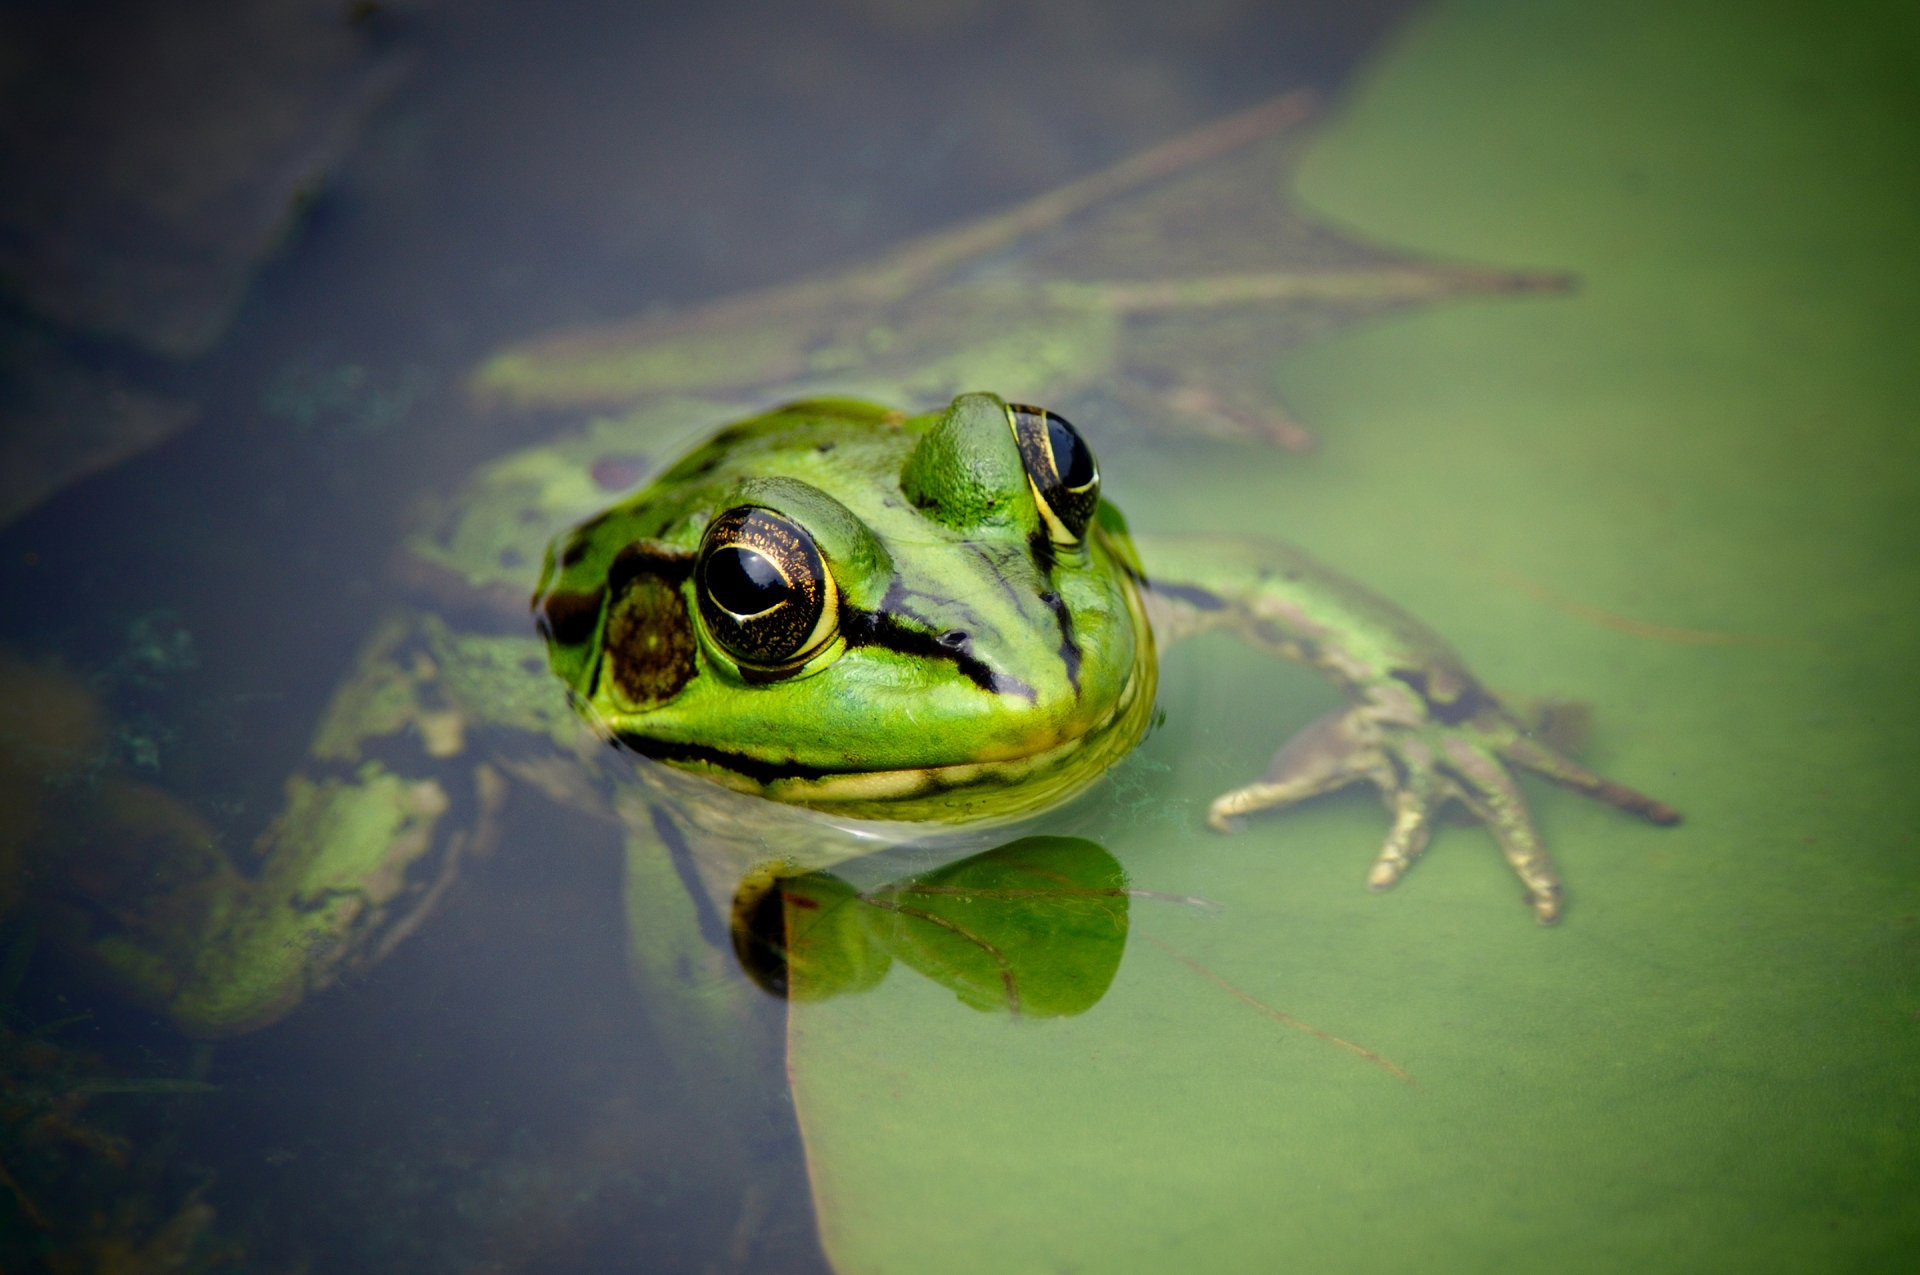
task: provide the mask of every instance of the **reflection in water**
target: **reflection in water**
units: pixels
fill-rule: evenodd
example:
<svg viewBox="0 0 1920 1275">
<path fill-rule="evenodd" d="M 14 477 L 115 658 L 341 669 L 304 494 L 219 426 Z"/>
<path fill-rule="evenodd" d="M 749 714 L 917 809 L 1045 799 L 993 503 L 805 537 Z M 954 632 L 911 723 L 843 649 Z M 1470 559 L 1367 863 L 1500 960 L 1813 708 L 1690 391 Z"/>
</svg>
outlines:
<svg viewBox="0 0 1920 1275">
<path fill-rule="evenodd" d="M 1130 894 L 1122 867 L 1101 845 L 1079 838 L 1035 834 L 945 867 L 862 891 L 823 871 L 797 877 L 751 876 L 741 883 L 733 907 L 732 940 L 740 964 L 760 987 L 774 995 L 804 1002 L 866 990 L 880 983 L 896 960 L 953 991 L 960 1002 L 978 1010 L 1036 1018 L 1081 1014 L 1104 996 L 1118 968 L 1128 932 Z"/>
</svg>

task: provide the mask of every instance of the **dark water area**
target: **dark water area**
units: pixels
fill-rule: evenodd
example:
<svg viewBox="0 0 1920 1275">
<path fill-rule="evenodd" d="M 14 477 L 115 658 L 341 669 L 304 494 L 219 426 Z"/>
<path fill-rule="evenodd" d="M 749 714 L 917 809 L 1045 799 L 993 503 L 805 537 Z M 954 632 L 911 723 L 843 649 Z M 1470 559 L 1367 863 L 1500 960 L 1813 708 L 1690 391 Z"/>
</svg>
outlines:
<svg viewBox="0 0 1920 1275">
<path fill-rule="evenodd" d="M 988 213 L 1291 87 L 1335 88 L 1405 6 L 813 3 L 799 4 L 287 5 L 179 21 L 144 62 L 155 19 L 139 4 L 15 6 L 5 88 L 12 186 L 48 195 L 11 201 L 0 337 L 27 358 L 57 350 L 62 388 L 9 385 L 9 435 L 58 432 L 36 404 L 150 399 L 177 407 L 181 423 L 163 442 L 71 466 L 0 532 L 0 641 L 34 686 L 58 681 L 84 757 L 40 816 L 18 788 L 6 927 L 12 974 L 0 992 L 7 1055 L 0 1266 L 8 1270 L 823 1270 L 769 999 L 753 1078 L 731 1111 L 698 1110 L 664 1081 L 668 1050 L 629 979 L 617 860 L 605 825 L 516 797 L 494 853 L 471 859 L 428 923 L 384 960 L 259 1032 L 202 1044 L 115 998 L 35 935 L 41 849 L 69 850 L 58 824 L 116 775 L 173 794 L 229 848 L 251 844 L 371 620 L 395 600 L 394 550 L 424 496 L 449 491 L 474 464 L 527 441 L 541 421 L 472 412 L 464 388 L 473 366 L 504 343 L 555 328 L 676 308 L 858 262 L 905 237 Z M 85 298 L 55 259 L 110 250 L 130 260 L 164 259 L 176 283 Z M 240 121 L 294 119 L 301 128 L 258 137 L 187 119 L 209 100 Z M 100 1092 L 99 1077 L 187 1082 L 195 1091 Z M 317 64 L 315 31 L 344 50 Z M 216 187 L 188 199 L 180 171 Z"/>
</svg>

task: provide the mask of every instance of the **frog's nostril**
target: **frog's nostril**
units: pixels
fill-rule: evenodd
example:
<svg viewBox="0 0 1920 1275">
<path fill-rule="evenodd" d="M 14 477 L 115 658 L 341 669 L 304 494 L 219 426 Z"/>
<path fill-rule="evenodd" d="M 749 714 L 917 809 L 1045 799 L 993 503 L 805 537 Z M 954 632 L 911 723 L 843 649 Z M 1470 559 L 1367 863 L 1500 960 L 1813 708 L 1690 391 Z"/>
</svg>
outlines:
<svg viewBox="0 0 1920 1275">
<path fill-rule="evenodd" d="M 956 629 L 947 631 L 939 635 L 936 640 L 942 647 L 953 650 L 958 650 L 966 647 L 971 637 L 966 631 Z"/>
</svg>

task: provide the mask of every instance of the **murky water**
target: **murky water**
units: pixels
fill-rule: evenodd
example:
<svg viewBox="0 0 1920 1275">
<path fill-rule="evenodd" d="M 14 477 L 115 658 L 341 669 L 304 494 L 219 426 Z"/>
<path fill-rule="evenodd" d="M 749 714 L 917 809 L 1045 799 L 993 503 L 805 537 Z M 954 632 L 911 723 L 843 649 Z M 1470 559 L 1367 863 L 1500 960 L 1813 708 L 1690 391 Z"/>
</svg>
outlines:
<svg viewBox="0 0 1920 1275">
<path fill-rule="evenodd" d="M 1920 1237 L 1913 842 L 1901 801 L 1912 760 L 1912 574 L 1901 531 L 1919 467 L 1905 419 L 1914 268 L 1911 54 L 1781 4 L 1764 23 L 1698 4 L 1600 25 L 1568 6 L 983 5 L 816 2 L 797 6 L 251 6 L 161 32 L 132 5 L 17 15 L 4 142 L 35 198 L 1 200 L 9 513 L 0 560 L 0 1266 L 68 1270 L 1268 1269 L 1520 1268 L 1550 1250 L 1575 1268 L 1891 1269 Z M 475 369 L 513 343 L 636 316 L 664 326 L 713 298 L 855 268 L 916 235 L 987 216 L 1301 86 L 1337 103 L 1312 140 L 1217 153 L 978 252 L 919 305 L 806 351 L 840 378 L 697 385 L 687 428 L 718 424 L 781 385 L 945 397 L 889 358 L 969 348 L 996 387 L 1057 338 L 1054 398 L 1096 442 L 1108 492 L 1143 533 L 1204 529 L 1296 539 L 1433 623 L 1502 692 L 1575 696 L 1594 710 L 1589 761 L 1682 807 L 1680 829 L 1652 829 L 1557 790 L 1526 790 L 1570 884 L 1567 922 L 1539 930 L 1481 830 L 1453 826 L 1397 892 L 1360 889 L 1384 817 L 1357 792 L 1220 837 L 1200 828 L 1206 803 L 1339 697 L 1310 674 L 1209 636 L 1168 658 L 1155 731 L 1106 786 L 1044 828 L 1098 842 L 1085 857 L 962 864 L 911 851 L 835 871 L 859 888 L 859 960 L 792 972 L 806 1004 L 754 998 L 718 1081 L 702 1085 L 684 1034 L 633 980 L 618 834 L 606 820 L 518 785 L 416 933 L 265 1028 L 201 1043 L 106 988 L 61 937 L 182 874 L 207 840 L 244 865 L 369 630 L 421 582 L 409 530 L 444 523 L 477 466 L 621 405 L 482 401 Z M 1253 307 L 1220 298 L 1303 265 L 1365 277 L 1377 292 Z M 1386 273 L 1426 259 L 1460 264 L 1433 307 L 1401 312 Z M 592 471 L 615 489 L 663 458 L 651 437 Z M 992 289 L 1039 279 L 1083 286 L 1028 294 L 1003 322 Z M 1154 437 L 1166 416 L 1269 439 Z M 518 550 L 495 563 L 517 606 L 537 568 Z M 979 898 L 1045 895 L 1010 918 L 966 919 Z M 531 642 L 471 599 L 447 614 Z M 1102 305 L 1128 311 L 1125 338 L 1100 346 Z M 1048 934 L 1116 929 L 1064 956 Z"/>
</svg>

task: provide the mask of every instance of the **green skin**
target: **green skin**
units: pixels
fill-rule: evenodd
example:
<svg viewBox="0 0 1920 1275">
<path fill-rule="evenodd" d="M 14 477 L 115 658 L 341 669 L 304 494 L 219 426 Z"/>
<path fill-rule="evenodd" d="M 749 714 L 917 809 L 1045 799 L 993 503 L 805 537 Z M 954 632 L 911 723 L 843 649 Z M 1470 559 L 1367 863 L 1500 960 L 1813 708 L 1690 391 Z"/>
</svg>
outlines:
<svg viewBox="0 0 1920 1275">
<path fill-rule="evenodd" d="M 848 400 L 802 402 L 725 430 L 646 488 L 588 523 L 558 546 L 537 602 L 549 632 L 552 666 L 602 732 L 737 790 L 863 819 L 958 822 L 1008 818 L 1053 806 L 1084 787 L 1137 744 L 1150 712 L 1157 666 L 1118 515 L 1055 543 L 1000 399 L 968 394 L 946 411 L 916 418 Z M 822 556 L 834 599 L 802 662 L 767 672 L 730 654 L 703 615 L 695 565 L 704 534 L 719 512 L 739 505 L 769 510 L 807 531 Z M 631 577 L 615 584 L 623 554 Z M 662 639 L 681 656 L 662 660 Z"/>
<path fill-rule="evenodd" d="M 624 826 L 633 965 L 656 1002 L 674 1005 L 685 1039 L 724 1040 L 744 986 L 714 928 L 744 876 L 807 872 L 882 846 L 944 830 L 991 845 L 1012 822 L 1081 793 L 1139 741 L 1150 714 L 1158 656 L 1186 637 L 1217 628 L 1323 672 L 1350 701 L 1282 748 L 1265 778 L 1219 796 L 1208 813 L 1214 827 L 1364 780 L 1378 787 L 1392 825 L 1367 882 L 1392 887 L 1422 852 L 1443 808 L 1457 802 L 1492 830 L 1540 923 L 1560 918 L 1562 888 L 1514 777 L 1524 768 L 1660 824 L 1678 815 L 1556 753 L 1483 687 L 1438 637 L 1395 607 L 1282 544 L 1223 536 L 1130 540 L 1119 514 L 1103 501 L 1077 529 L 1057 505 L 1061 476 L 1035 472 L 1005 403 L 973 393 L 917 418 L 847 399 L 802 402 L 722 430 L 643 489 L 553 542 L 536 606 L 550 637 L 458 629 L 432 610 L 396 614 L 374 634 L 319 726 L 307 772 L 289 782 L 287 806 L 255 847 L 261 868 L 245 876 L 211 850 L 174 886 L 119 912 L 114 927 L 76 917 L 81 944 L 119 979 L 195 1034 L 218 1035 L 258 1028 L 307 995 L 380 958 L 427 915 L 517 780 Z M 753 662 L 732 651 L 703 606 L 702 543 L 725 510 L 771 510 L 810 535 L 834 599 L 791 659 Z M 444 593 L 455 561 L 473 563 L 466 596 L 485 597 L 489 572 L 513 570 L 493 537 L 587 498 L 580 462 L 610 441 L 605 423 L 561 451 L 540 448 L 505 459 L 478 477 L 478 491 L 422 543 L 414 574 Z M 659 762 L 607 750 L 609 736 Z"/>
</svg>

